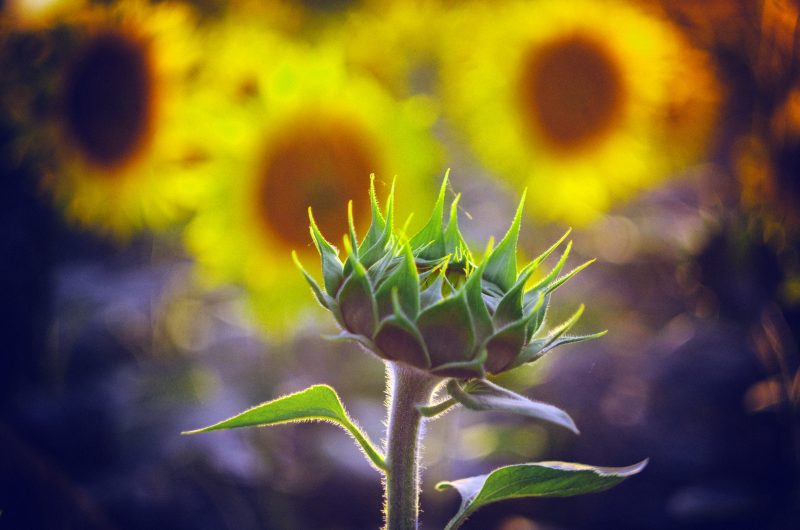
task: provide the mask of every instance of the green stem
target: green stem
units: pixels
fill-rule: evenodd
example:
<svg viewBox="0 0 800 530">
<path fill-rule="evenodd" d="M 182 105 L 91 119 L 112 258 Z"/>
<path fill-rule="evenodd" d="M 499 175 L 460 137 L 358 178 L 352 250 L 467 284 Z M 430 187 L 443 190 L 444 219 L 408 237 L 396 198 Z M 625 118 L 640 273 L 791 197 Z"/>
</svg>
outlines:
<svg viewBox="0 0 800 530">
<path fill-rule="evenodd" d="M 384 491 L 385 530 L 417 530 L 418 524 L 420 475 L 419 470 L 419 448 L 421 437 L 421 426 L 422 416 L 417 408 L 419 404 L 427 403 L 438 381 L 435 377 L 409 366 L 398 363 L 388 363 L 389 402 L 387 435 L 386 462 L 387 469 L 384 484 Z"/>
</svg>

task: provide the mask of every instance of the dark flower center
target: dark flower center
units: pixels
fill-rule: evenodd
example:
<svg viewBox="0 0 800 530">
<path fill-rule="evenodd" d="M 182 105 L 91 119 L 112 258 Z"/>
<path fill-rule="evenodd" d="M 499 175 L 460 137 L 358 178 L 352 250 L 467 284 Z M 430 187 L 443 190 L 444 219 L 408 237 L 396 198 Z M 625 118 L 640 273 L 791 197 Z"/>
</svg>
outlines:
<svg viewBox="0 0 800 530">
<path fill-rule="evenodd" d="M 111 168 L 118 167 L 131 159 L 148 140 L 148 134 L 154 102 L 153 81 L 146 46 L 119 31 L 107 31 L 93 37 L 86 45 L 67 74 L 64 97 L 64 121 L 70 137 L 88 161 L 102 167 Z"/>
<path fill-rule="evenodd" d="M 369 205 L 362 191 L 372 172 L 380 174 L 382 168 L 377 153 L 363 128 L 348 120 L 307 114 L 282 130 L 268 153 L 263 166 L 257 208 L 267 231 L 291 248 L 303 248 L 309 243 L 307 208 L 311 205 L 318 227 L 328 239 L 336 243 L 348 227 L 344 214 L 348 200 L 354 200 L 354 213 L 360 222 L 369 212 Z"/>
<path fill-rule="evenodd" d="M 533 133 L 541 137 L 555 149 L 569 151 L 584 147 L 601 138 L 615 125 L 623 110 L 625 88 L 617 65 L 603 44 L 581 35 L 575 34 L 531 49 L 523 59 L 522 72 L 519 82 L 519 95 L 526 123 Z"/>
</svg>

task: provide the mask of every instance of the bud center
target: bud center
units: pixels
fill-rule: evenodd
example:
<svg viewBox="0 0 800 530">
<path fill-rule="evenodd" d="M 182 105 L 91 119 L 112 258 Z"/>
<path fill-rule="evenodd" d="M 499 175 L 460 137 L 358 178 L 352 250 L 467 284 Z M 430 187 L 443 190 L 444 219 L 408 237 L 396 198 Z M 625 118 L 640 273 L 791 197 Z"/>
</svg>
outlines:
<svg viewBox="0 0 800 530">
<path fill-rule="evenodd" d="M 601 138 L 612 129 L 622 114 L 625 88 L 618 66 L 605 46 L 591 38 L 578 34 L 533 47 L 523 58 L 522 73 L 519 82 L 519 96 L 526 124 L 534 135 L 543 139 L 555 149 L 562 151 L 571 151 L 582 148 Z"/>
</svg>

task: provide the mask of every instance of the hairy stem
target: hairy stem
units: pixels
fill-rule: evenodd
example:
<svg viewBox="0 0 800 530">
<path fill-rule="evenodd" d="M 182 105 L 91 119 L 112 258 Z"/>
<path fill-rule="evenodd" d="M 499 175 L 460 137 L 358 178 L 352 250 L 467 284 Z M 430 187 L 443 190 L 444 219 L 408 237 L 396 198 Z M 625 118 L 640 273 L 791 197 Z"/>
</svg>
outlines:
<svg viewBox="0 0 800 530">
<path fill-rule="evenodd" d="M 386 454 L 387 469 L 384 484 L 384 492 L 385 530 L 416 530 L 418 526 L 420 472 L 419 467 L 422 416 L 416 406 L 427 403 L 438 381 L 436 377 L 411 367 L 392 362 L 388 364 L 389 389 L 388 406 L 388 428 Z"/>
</svg>

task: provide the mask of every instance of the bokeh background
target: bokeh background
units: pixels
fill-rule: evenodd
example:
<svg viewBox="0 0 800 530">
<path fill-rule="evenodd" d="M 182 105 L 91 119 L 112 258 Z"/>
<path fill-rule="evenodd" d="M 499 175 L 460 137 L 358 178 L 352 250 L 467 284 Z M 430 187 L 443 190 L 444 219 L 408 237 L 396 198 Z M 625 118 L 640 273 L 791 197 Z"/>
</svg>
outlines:
<svg viewBox="0 0 800 530">
<path fill-rule="evenodd" d="M 330 241 L 340 242 L 349 198 L 362 231 L 370 172 L 382 200 L 396 175 L 400 219 L 419 226 L 448 167 L 454 192 L 461 192 L 460 226 L 477 250 L 504 233 L 522 189 L 529 189 L 520 258 L 535 256 L 571 227 L 574 250 L 567 266 L 595 257 L 598 261 L 558 291 L 550 318 L 557 323 L 584 301 L 588 308 L 576 331 L 611 330 L 602 340 L 565 347 L 548 359 L 502 376 L 503 385 L 569 411 L 582 435 L 507 416 L 457 410 L 427 426 L 422 527 L 441 528 L 459 504 L 454 492 L 435 492 L 435 482 L 483 473 L 500 464 L 556 459 L 619 467 L 650 457 L 648 469 L 611 491 L 584 497 L 504 502 L 479 512 L 463 527 L 469 530 L 608 529 L 791 529 L 800 522 L 800 361 L 796 338 L 800 328 L 800 90 L 798 3 L 786 0 L 469 1 L 425 0 L 197 0 L 193 2 L 4 0 L 0 14 L 0 529 L 371 529 L 381 522 L 381 482 L 345 434 L 329 425 L 303 425 L 180 436 L 265 400 L 321 382 L 336 387 L 351 413 L 376 440 L 383 432 L 383 365 L 352 345 L 326 342 L 333 320 L 317 306 L 290 258 L 293 249 L 310 270 L 318 271 L 305 227 L 309 204 Z"/>
</svg>

